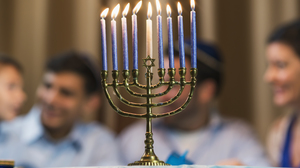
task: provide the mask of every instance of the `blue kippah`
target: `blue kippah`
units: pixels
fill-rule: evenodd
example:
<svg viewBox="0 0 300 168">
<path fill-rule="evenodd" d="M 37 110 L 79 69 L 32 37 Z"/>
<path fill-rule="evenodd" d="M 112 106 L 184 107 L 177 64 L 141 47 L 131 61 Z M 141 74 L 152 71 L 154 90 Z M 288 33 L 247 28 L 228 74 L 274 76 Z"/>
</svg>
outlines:
<svg viewBox="0 0 300 168">
<path fill-rule="evenodd" d="M 213 58 L 219 62 L 222 62 L 222 59 L 219 51 L 216 46 L 213 45 L 203 41 L 199 40 L 197 42 L 197 49 L 200 50 L 205 53 L 209 56 Z M 190 39 L 186 39 L 185 41 L 185 45 L 186 44 L 190 46 L 191 45 L 191 41 Z"/>
</svg>

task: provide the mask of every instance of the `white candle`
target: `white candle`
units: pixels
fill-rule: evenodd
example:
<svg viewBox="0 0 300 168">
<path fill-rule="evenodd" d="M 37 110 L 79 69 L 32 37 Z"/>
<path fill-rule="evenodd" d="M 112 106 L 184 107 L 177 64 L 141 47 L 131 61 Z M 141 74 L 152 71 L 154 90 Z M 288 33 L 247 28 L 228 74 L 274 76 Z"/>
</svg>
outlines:
<svg viewBox="0 0 300 168">
<path fill-rule="evenodd" d="M 152 13 L 152 7 L 150 2 L 149 1 L 148 6 L 147 18 L 146 23 L 146 56 L 150 56 L 152 59 L 153 55 L 153 51 L 152 36 L 152 19 L 151 21 Z"/>
</svg>

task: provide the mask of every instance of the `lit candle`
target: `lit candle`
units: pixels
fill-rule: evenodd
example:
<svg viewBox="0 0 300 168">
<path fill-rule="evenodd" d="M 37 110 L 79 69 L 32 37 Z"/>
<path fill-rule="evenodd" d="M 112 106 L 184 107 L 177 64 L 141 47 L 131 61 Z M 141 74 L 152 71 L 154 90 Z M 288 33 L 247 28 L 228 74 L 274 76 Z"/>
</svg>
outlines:
<svg viewBox="0 0 300 168">
<path fill-rule="evenodd" d="M 138 45 L 137 28 L 137 13 L 139 10 L 142 4 L 142 1 L 140 1 L 135 7 L 133 10 L 132 21 L 132 40 L 133 56 L 133 69 L 138 69 Z"/>
<path fill-rule="evenodd" d="M 101 40 L 102 46 L 101 44 L 102 50 L 102 70 L 107 70 L 107 53 L 106 36 L 106 24 L 105 19 L 108 13 L 109 9 L 107 8 L 100 14 L 101 32 Z"/>
<path fill-rule="evenodd" d="M 173 42 L 173 38 L 172 23 L 171 13 L 171 9 L 169 5 L 167 5 L 167 15 L 168 15 L 167 19 L 168 35 L 168 42 L 169 58 L 169 68 L 174 68 L 174 57 Z"/>
<path fill-rule="evenodd" d="M 193 0 L 191 0 L 191 10 L 190 14 L 191 28 L 191 67 L 193 68 L 197 68 L 197 44 L 196 27 L 196 18 L 195 5 L 195 1 Z"/>
<path fill-rule="evenodd" d="M 129 7 L 129 3 L 128 3 L 122 13 L 122 19 L 121 17 L 122 27 L 122 34 L 123 50 L 123 69 L 125 70 L 129 70 L 128 57 L 128 45 L 127 28 L 127 21 L 126 17 L 128 13 Z"/>
<path fill-rule="evenodd" d="M 159 68 L 164 68 L 164 63 L 163 48 L 163 44 L 162 27 L 162 23 L 161 10 L 161 6 L 159 0 L 156 0 L 157 16 L 157 30 L 158 48 L 159 64 Z"/>
<path fill-rule="evenodd" d="M 111 25 L 111 30 L 112 46 L 112 56 L 113 70 L 118 70 L 118 66 L 117 49 L 117 40 L 116 27 L 117 29 L 116 25 L 116 21 L 115 20 L 118 14 L 120 8 L 120 4 L 119 4 L 113 9 L 111 17 L 112 18 Z"/>
<path fill-rule="evenodd" d="M 153 51 L 152 36 L 152 19 L 151 21 L 152 13 L 152 7 L 150 2 L 149 1 L 148 6 L 147 18 L 146 23 L 146 56 L 150 56 L 152 59 L 153 55 Z"/>
<path fill-rule="evenodd" d="M 177 5 L 178 11 L 178 37 L 179 53 L 180 63 L 180 67 L 183 68 L 185 67 L 185 58 L 184 41 L 184 37 L 183 24 L 182 7 L 179 1 Z"/>
</svg>

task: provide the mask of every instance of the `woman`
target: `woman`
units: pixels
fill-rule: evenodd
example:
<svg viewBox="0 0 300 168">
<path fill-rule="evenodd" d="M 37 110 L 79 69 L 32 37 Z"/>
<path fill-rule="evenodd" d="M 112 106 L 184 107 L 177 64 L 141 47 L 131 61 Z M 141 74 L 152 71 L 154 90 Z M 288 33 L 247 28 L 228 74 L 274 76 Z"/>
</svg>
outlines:
<svg viewBox="0 0 300 168">
<path fill-rule="evenodd" d="M 287 25 L 285 25 L 276 30 L 269 38 L 266 52 L 266 56 L 268 64 L 268 67 L 265 73 L 265 79 L 271 86 L 274 94 L 272 99 L 277 106 L 290 107 L 293 109 L 293 113 L 285 115 L 277 120 L 272 127 L 268 139 L 268 151 L 274 166 L 289 167 L 300 167 L 300 92 L 300 19 Z"/>
<path fill-rule="evenodd" d="M 14 119 L 18 113 L 26 97 L 23 90 L 22 68 L 21 67 L 16 61 L 6 56 L 0 54 L 0 121 L 8 121 Z"/>
</svg>

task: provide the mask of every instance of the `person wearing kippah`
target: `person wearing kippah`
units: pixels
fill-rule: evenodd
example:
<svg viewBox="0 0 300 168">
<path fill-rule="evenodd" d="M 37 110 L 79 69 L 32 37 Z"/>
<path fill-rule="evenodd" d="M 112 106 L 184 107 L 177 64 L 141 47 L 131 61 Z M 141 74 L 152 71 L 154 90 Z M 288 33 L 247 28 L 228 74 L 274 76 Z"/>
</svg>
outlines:
<svg viewBox="0 0 300 168">
<path fill-rule="evenodd" d="M 3 143 L 0 142 L 0 159 L 4 159 L 15 160 L 16 167 L 30 168 L 53 167 L 97 166 L 119 165 L 117 150 L 117 145 L 113 133 L 104 126 L 96 122 L 88 123 L 83 123 L 81 117 L 83 112 L 101 102 L 99 94 L 101 87 L 99 69 L 93 60 L 86 54 L 70 51 L 58 55 L 48 60 L 42 80 L 37 90 L 37 102 L 27 115 L 19 117 L 12 121 L 4 125 L 7 140 Z"/>
<path fill-rule="evenodd" d="M 218 109 L 214 107 L 214 103 L 220 93 L 222 85 L 222 71 L 223 61 L 219 52 L 215 46 L 202 41 L 197 41 L 197 66 L 198 70 L 197 83 L 192 100 L 186 108 L 180 113 L 173 116 L 160 119 L 153 120 L 153 128 L 154 150 L 159 159 L 164 161 L 172 165 L 191 164 L 204 165 L 238 165 L 261 166 L 268 166 L 269 164 L 264 151 L 262 147 L 259 143 L 250 127 L 240 120 L 226 119 L 219 114 Z M 120 151 L 124 164 L 133 162 L 137 160 L 141 157 L 144 147 L 145 122 L 141 121 L 133 124 L 127 128 L 119 135 L 118 140 L 120 144 Z M 170 111 L 178 108 L 184 103 L 190 90 L 188 86 L 176 102 L 168 106 L 164 107 L 164 111 Z M 190 41 L 185 41 L 185 48 L 186 64 L 187 72 L 186 79 L 190 80 L 189 70 L 191 66 L 190 61 Z M 170 99 L 176 95 L 179 87 L 175 87 L 165 96 L 161 97 L 158 101 L 163 102 Z M 174 56 L 175 68 L 179 68 L 179 56 L 178 47 L 175 46 Z M 165 68 L 168 68 L 168 59 L 165 59 Z M 177 71 L 175 79 L 178 80 L 179 76 Z"/>
</svg>

